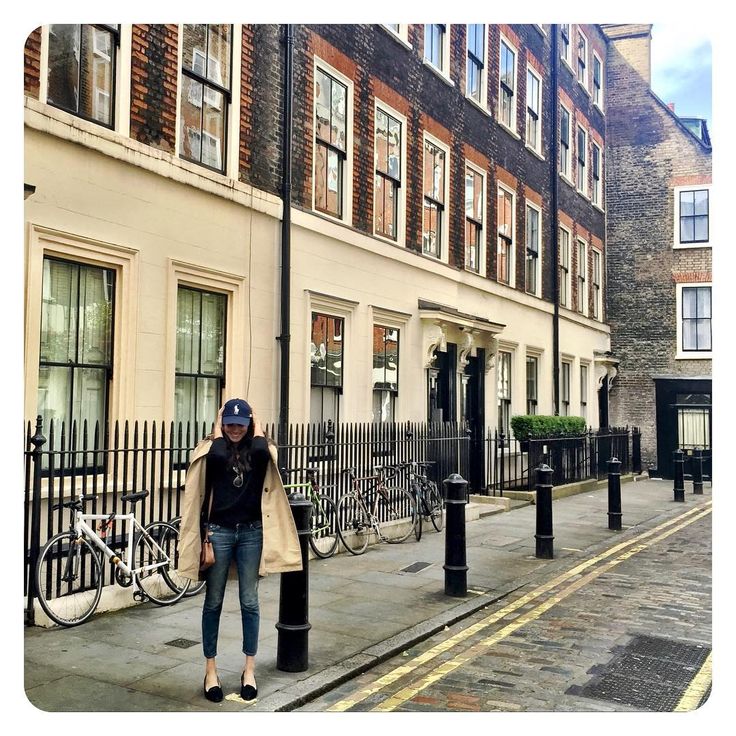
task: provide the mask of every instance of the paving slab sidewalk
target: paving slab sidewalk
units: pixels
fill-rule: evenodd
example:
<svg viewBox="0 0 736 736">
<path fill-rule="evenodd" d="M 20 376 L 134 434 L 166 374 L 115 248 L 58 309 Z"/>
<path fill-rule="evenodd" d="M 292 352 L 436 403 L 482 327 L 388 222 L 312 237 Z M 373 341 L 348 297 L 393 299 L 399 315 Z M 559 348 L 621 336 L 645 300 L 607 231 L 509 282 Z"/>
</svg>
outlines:
<svg viewBox="0 0 736 736">
<path fill-rule="evenodd" d="M 169 608 L 148 604 L 97 615 L 83 625 L 69 629 L 24 628 L 25 692 L 30 703 L 42 711 L 99 711 L 112 712 L 290 710 L 533 581 L 546 579 L 595 553 L 711 499 L 711 485 L 706 483 L 704 495 L 693 495 L 691 482 L 686 484 L 685 503 L 674 503 L 672 482 L 644 479 L 622 485 L 623 530 L 615 532 L 608 530 L 606 487 L 553 501 L 555 560 L 535 559 L 535 506 L 531 505 L 469 521 L 466 526 L 468 596 L 461 599 L 444 595 L 445 534 L 426 528 L 419 544 L 412 537 L 400 545 L 373 545 L 359 558 L 343 552 L 327 560 L 309 561 L 309 666 L 306 672 L 288 673 L 276 669 L 280 576 L 269 576 L 260 582 L 261 628 L 257 672 L 259 699 L 249 707 L 239 697 L 239 679 L 242 666 L 240 618 L 235 580 L 229 583 L 222 616 L 219 643 L 218 667 L 226 698 L 218 705 L 202 698 L 203 668 L 200 623 L 202 595 L 184 599 Z M 416 573 L 404 570 L 416 562 L 425 563 Z"/>
</svg>

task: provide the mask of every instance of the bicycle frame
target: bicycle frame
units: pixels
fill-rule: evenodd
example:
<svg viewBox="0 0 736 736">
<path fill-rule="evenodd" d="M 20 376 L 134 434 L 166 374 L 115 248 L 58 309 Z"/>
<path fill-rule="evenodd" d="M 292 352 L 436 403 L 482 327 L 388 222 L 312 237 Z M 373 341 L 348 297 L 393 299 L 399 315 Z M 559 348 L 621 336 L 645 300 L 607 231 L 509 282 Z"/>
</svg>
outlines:
<svg viewBox="0 0 736 736">
<path fill-rule="evenodd" d="M 352 491 L 367 514 L 371 523 L 371 526 L 379 538 L 383 540 L 383 536 L 380 532 L 380 524 L 377 513 L 378 509 L 379 495 L 386 497 L 384 478 L 380 475 L 359 477 L 355 476 L 352 479 L 353 486 Z M 361 481 L 375 481 L 364 491 L 360 485 Z M 367 495 L 375 491 L 373 502 L 369 509 L 367 501 Z"/>
<path fill-rule="evenodd" d="M 314 507 L 318 507 L 322 511 L 318 490 L 310 481 L 297 483 L 287 484 L 283 486 L 287 493 L 295 490 L 306 489 L 304 495 Z M 329 527 L 329 524 L 316 528 L 314 531 L 319 532 Z"/>
<path fill-rule="evenodd" d="M 77 536 L 85 537 L 109 560 L 126 574 L 132 577 L 134 590 L 140 589 L 137 583 L 136 575 L 163 567 L 170 561 L 166 553 L 138 522 L 134 514 L 116 514 L 112 516 L 108 514 L 88 514 L 76 511 L 74 521 L 72 525 Z M 124 559 L 117 555 L 87 522 L 96 520 L 115 521 L 130 521 L 126 547 L 123 553 Z M 134 542 L 138 535 L 143 535 L 164 558 L 155 563 L 136 568 L 131 567 L 125 560 L 131 561 L 134 547 Z"/>
</svg>

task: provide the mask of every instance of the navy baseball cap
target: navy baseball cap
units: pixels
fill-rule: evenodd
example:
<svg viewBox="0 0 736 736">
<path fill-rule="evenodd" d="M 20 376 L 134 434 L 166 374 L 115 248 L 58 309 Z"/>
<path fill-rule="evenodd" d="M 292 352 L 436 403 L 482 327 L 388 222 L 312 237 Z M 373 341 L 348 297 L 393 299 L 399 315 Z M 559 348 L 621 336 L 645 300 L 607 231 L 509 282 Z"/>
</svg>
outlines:
<svg viewBox="0 0 736 736">
<path fill-rule="evenodd" d="M 246 426 L 250 424 L 252 417 L 252 410 L 249 404 L 244 399 L 235 398 L 226 402 L 223 409 L 222 420 L 222 425 L 233 424 L 238 424 Z"/>
</svg>

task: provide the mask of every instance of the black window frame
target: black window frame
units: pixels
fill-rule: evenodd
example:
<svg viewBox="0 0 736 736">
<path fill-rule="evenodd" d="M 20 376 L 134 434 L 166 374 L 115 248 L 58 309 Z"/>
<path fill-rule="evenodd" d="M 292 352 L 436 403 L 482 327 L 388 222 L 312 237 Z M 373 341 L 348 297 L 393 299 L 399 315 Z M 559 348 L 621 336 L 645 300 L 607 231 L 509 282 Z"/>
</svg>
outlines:
<svg viewBox="0 0 736 736">
<path fill-rule="evenodd" d="M 527 70 L 527 109 L 526 132 L 526 141 L 535 151 L 539 151 L 542 143 L 541 128 L 539 121 L 541 112 L 542 98 L 541 92 L 542 84 L 541 78 L 529 68 Z M 540 110 L 535 110 L 529 105 L 530 93 L 529 76 L 533 79 L 536 85 L 537 91 L 537 97 L 536 102 Z M 533 121 L 536 134 L 530 145 L 529 135 L 530 119 Z"/>
<path fill-rule="evenodd" d="M 527 355 L 526 360 L 526 411 L 527 415 L 536 415 L 538 410 L 538 388 L 539 366 L 539 360 L 538 356 Z M 533 376 L 530 382 L 530 365 L 533 366 Z"/>
<path fill-rule="evenodd" d="M 593 290 L 593 312 L 592 317 L 597 320 L 602 319 L 602 291 L 603 269 L 603 256 L 602 252 L 595 248 L 591 248 L 592 264 L 592 277 L 591 281 Z M 596 269 L 596 262 L 598 267 Z"/>
<path fill-rule="evenodd" d="M 77 290 L 77 298 L 76 311 L 79 315 L 82 291 L 79 287 L 83 270 L 93 270 L 110 273 L 111 279 L 109 285 L 112 296 L 110 302 L 111 317 L 110 322 L 110 330 L 108 338 L 110 347 L 107 362 L 102 364 L 86 363 L 79 362 L 80 333 L 83 329 L 82 321 L 76 319 L 75 360 L 62 361 L 44 360 L 39 349 L 39 373 L 42 367 L 55 368 L 67 368 L 71 371 L 70 382 L 68 414 L 69 418 L 68 433 L 71 434 L 71 425 L 73 421 L 74 391 L 74 372 L 80 370 L 98 370 L 105 373 L 105 384 L 103 422 L 106 420 L 110 407 L 109 403 L 110 387 L 113 375 L 115 338 L 115 321 L 118 275 L 115 268 L 49 255 L 44 255 L 42 260 L 66 264 L 76 268 Z M 39 338 L 41 344 L 43 329 L 43 319 L 41 319 Z M 78 427 L 78 431 L 81 435 L 82 428 Z"/>
<path fill-rule="evenodd" d="M 591 201 L 598 206 L 602 206 L 601 165 L 602 150 L 595 142 L 591 142 L 591 163 L 593 183 L 591 195 Z"/>
<path fill-rule="evenodd" d="M 569 63 L 570 35 L 570 28 L 571 24 L 560 24 L 560 30 L 561 40 L 560 47 L 561 51 L 560 56 L 565 62 Z"/>
<path fill-rule="evenodd" d="M 225 173 L 227 166 L 227 155 L 229 144 L 228 132 L 230 113 L 232 102 L 232 90 L 213 81 L 206 76 L 207 64 L 210 57 L 209 52 L 209 28 L 210 24 L 200 24 L 205 26 L 206 46 L 204 50 L 205 62 L 205 75 L 199 74 L 182 63 L 180 67 L 182 77 L 186 77 L 197 83 L 202 85 L 202 101 L 200 117 L 200 160 L 186 156 L 180 149 L 178 156 L 182 159 L 201 166 L 206 169 L 220 173 Z M 202 144 L 204 131 L 203 119 L 205 104 L 205 91 L 208 87 L 223 95 L 224 106 L 223 119 L 222 165 L 219 169 L 201 161 L 204 148 Z M 234 29 L 232 24 L 228 24 L 230 33 L 229 42 L 229 69 L 228 80 L 232 86 L 233 68 L 233 45 Z"/>
<path fill-rule="evenodd" d="M 500 214 L 502 210 L 501 206 L 498 207 L 497 248 L 497 265 L 496 274 L 497 282 L 511 286 L 513 271 L 515 264 L 513 259 L 515 243 L 514 244 L 515 228 L 515 194 L 500 186 L 498 191 L 503 193 L 504 198 L 509 197 L 511 202 L 510 211 L 509 235 L 503 234 L 501 228 Z M 502 241 L 506 251 L 505 255 L 506 261 L 507 277 L 505 280 L 500 278 L 499 268 L 501 248 Z"/>
<path fill-rule="evenodd" d="M 587 158 L 588 134 L 583 127 L 578 125 L 577 127 L 576 148 L 577 169 L 576 184 L 577 190 L 585 196 L 588 192 L 587 175 Z M 581 135 L 582 137 L 582 146 L 581 143 Z"/>
<path fill-rule="evenodd" d="M 577 82 L 586 89 L 588 88 L 587 77 L 588 40 L 578 28 L 578 42 L 577 46 L 578 52 L 577 54 L 576 75 Z M 583 47 L 585 50 L 585 56 L 581 57 L 580 51 Z M 584 77 L 584 81 L 580 79 L 582 75 Z"/>
<path fill-rule="evenodd" d="M 315 209 L 329 216 L 342 220 L 344 216 L 346 194 L 345 189 L 345 174 L 344 170 L 347 162 L 348 138 L 349 132 L 348 119 L 349 103 L 349 89 L 348 85 L 339 80 L 328 70 L 317 64 L 314 84 L 317 84 L 317 71 L 330 79 L 330 123 L 328 127 L 332 131 L 332 103 L 333 85 L 337 84 L 344 88 L 345 100 L 345 150 L 318 135 L 319 127 L 316 123 L 317 112 L 315 107 L 314 131 L 315 149 L 321 146 L 325 149 L 325 175 L 328 175 L 329 168 L 327 161 L 329 152 L 337 154 L 338 164 L 338 213 L 336 214 L 328 209 L 319 207 L 315 199 Z M 328 190 L 327 180 L 325 181 L 325 194 Z M 315 171 L 315 188 L 316 186 L 316 169 Z"/>
<path fill-rule="evenodd" d="M 594 52 L 593 55 L 593 103 L 601 107 L 602 101 L 602 74 L 603 66 L 602 62 Z"/>
<path fill-rule="evenodd" d="M 680 298 L 681 302 L 681 349 L 683 353 L 712 353 L 712 285 L 694 286 L 683 286 L 681 292 Z M 686 322 L 695 322 L 697 327 L 697 321 L 707 321 L 709 329 L 709 345 L 706 349 L 698 347 L 698 336 L 696 328 L 695 334 L 696 348 L 685 347 L 685 331 L 684 327 Z M 697 292 L 702 290 L 709 292 L 709 314 L 707 317 L 698 315 L 697 306 L 698 305 Z M 684 317 L 685 291 L 695 291 L 695 303 L 696 313 L 695 317 Z"/>
<path fill-rule="evenodd" d="M 384 189 L 389 183 L 393 192 L 393 220 L 395 231 L 395 235 L 388 235 L 384 232 L 378 230 L 376 224 L 377 204 L 375 194 L 375 179 L 374 183 L 374 229 L 377 235 L 398 242 L 399 232 L 399 191 L 402 185 L 401 176 L 403 163 L 402 154 L 402 143 L 404 134 L 402 121 L 396 118 L 384 109 L 379 104 L 375 110 L 386 116 L 387 120 L 386 138 L 387 142 L 387 155 L 386 170 L 382 171 L 378 166 L 377 153 L 375 158 L 376 160 L 375 177 L 381 177 Z M 388 163 L 388 140 L 391 120 L 399 125 L 400 135 L 398 146 L 399 150 L 399 177 L 397 178 L 391 175 Z M 378 150 L 377 140 L 378 136 L 378 114 L 376 114 L 374 141 L 376 153 Z M 385 206 L 381 211 L 385 213 Z"/>
<path fill-rule="evenodd" d="M 425 33 L 424 48 L 424 59 L 438 70 L 444 73 L 444 51 L 445 35 L 447 32 L 446 24 L 424 24 Z M 435 33 L 427 34 L 427 28 L 438 29 L 437 37 L 438 44 L 437 49 L 434 48 Z M 436 49 L 439 62 L 437 65 L 432 58 L 431 53 Z M 427 41 L 428 37 L 430 40 L 429 46 L 430 52 L 430 56 L 426 55 L 428 46 Z"/>
<path fill-rule="evenodd" d="M 710 231 L 710 192 L 709 188 L 693 188 L 678 191 L 679 208 L 678 212 L 679 220 L 678 224 L 679 244 L 710 243 L 709 235 Z M 693 213 L 692 215 L 682 215 L 682 196 L 685 194 L 693 194 L 693 211 L 695 206 L 694 196 L 696 192 L 704 192 L 706 195 L 706 215 Z M 706 239 L 695 239 L 695 227 L 693 221 L 693 239 L 689 240 L 684 240 L 682 236 L 683 234 L 683 220 L 688 219 L 694 220 L 700 217 L 706 219 Z"/>
<path fill-rule="evenodd" d="M 432 141 L 424 138 L 424 158 L 428 155 L 428 145 L 432 148 L 433 165 L 431 169 L 434 173 L 436 158 L 438 153 L 443 156 L 442 190 L 440 193 L 444 200 L 438 200 L 426 192 L 425 182 L 422 180 L 423 200 L 422 223 L 422 254 L 441 260 L 443 256 L 442 250 L 444 230 L 444 220 L 445 206 L 444 199 L 447 180 L 447 168 L 449 153 Z M 437 213 L 436 248 L 436 254 L 425 247 L 424 211 L 428 206 L 435 209 Z M 426 165 L 423 169 L 423 177 L 426 169 Z M 434 176 L 432 185 L 434 189 Z"/>
<path fill-rule="evenodd" d="M 577 265 L 577 300 L 576 308 L 579 314 L 587 314 L 587 296 L 588 296 L 586 287 L 587 277 L 588 246 L 582 239 L 578 238 L 576 242 L 577 247 L 576 251 Z M 585 263 L 581 265 L 580 261 L 581 249 L 583 250 L 585 258 Z"/>
<path fill-rule="evenodd" d="M 570 145 L 571 123 L 571 113 L 562 104 L 560 107 L 560 170 L 561 174 L 571 180 L 571 166 Z M 567 125 L 564 124 L 564 116 L 567 116 Z M 563 153 L 566 166 L 563 169 Z"/>
<path fill-rule="evenodd" d="M 486 31 L 485 24 L 467 24 L 466 29 L 467 38 L 466 41 L 467 55 L 466 78 L 466 94 L 480 104 L 482 104 L 483 96 L 486 43 L 485 45 Z M 476 47 L 477 41 L 478 27 L 480 29 L 483 58 L 478 57 L 474 50 L 471 50 L 470 43 L 470 31 L 471 27 L 476 28 L 475 32 Z M 471 66 L 475 69 L 478 77 L 478 97 L 475 96 L 469 88 L 470 80 L 470 70 Z"/>
<path fill-rule="evenodd" d="M 569 286 L 570 260 L 571 256 L 570 251 L 570 244 L 571 234 L 563 228 L 559 228 L 558 233 L 560 247 L 559 252 L 560 261 L 558 265 L 560 269 L 560 282 L 559 297 L 560 305 L 569 309 Z M 567 252 L 567 259 L 563 258 L 563 252 Z M 565 246 L 563 249 L 563 241 Z M 565 237 L 562 237 L 563 232 Z"/>
<path fill-rule="evenodd" d="M 112 35 L 113 43 L 113 51 L 111 63 L 111 98 L 110 121 L 109 125 L 84 114 L 75 109 L 57 103 L 47 97 L 47 103 L 51 106 L 65 111 L 75 116 L 111 130 L 115 129 L 117 93 L 117 83 L 118 59 L 120 47 L 120 28 L 118 24 L 49 24 L 49 34 L 53 25 L 73 25 L 80 29 L 80 62 L 82 57 L 81 46 L 84 35 L 81 29 L 86 26 L 99 30 L 108 32 Z M 78 63 L 77 90 L 82 88 L 82 64 Z M 47 59 L 47 75 L 51 71 Z M 77 100 L 77 109 L 79 106 L 79 100 Z"/>
<path fill-rule="evenodd" d="M 217 391 L 221 401 L 224 394 L 227 359 L 228 302 L 229 298 L 227 293 L 181 283 L 177 287 L 177 314 L 179 295 L 181 291 L 188 291 L 200 294 L 199 301 L 200 321 L 199 347 L 198 352 L 199 370 L 195 372 L 177 371 L 175 359 L 175 385 L 178 378 L 185 378 L 194 379 L 195 400 L 194 398 L 195 412 L 198 406 L 197 400 L 199 379 L 217 379 Z M 223 315 L 222 344 L 222 371 L 220 375 L 213 375 L 201 372 L 202 354 L 202 295 L 215 296 L 223 301 L 222 311 Z M 194 424 L 196 440 L 196 433 L 201 424 L 207 425 L 207 420 L 203 418 L 199 420 L 195 414 Z M 177 332 L 178 330 L 178 317 L 177 319 Z"/>
<path fill-rule="evenodd" d="M 481 269 L 481 265 L 480 261 L 482 249 L 482 244 L 484 235 L 483 230 L 483 222 L 468 214 L 467 201 L 465 207 L 465 268 L 475 273 L 480 273 Z M 474 178 L 477 177 L 481 180 L 481 193 L 485 194 L 485 178 L 482 174 L 466 164 L 465 175 L 466 182 L 469 175 Z M 469 248 L 475 250 L 477 265 L 476 269 L 472 267 L 471 260 L 469 256 Z M 475 235 L 474 242 L 469 244 L 468 229 Z M 481 209 L 485 208 L 485 202 L 482 202 Z M 471 208 L 474 214 L 474 206 Z"/>
<path fill-rule="evenodd" d="M 539 285 L 538 262 L 541 238 L 541 211 L 527 202 L 526 206 L 525 229 L 526 251 L 525 288 L 526 292 L 536 296 Z M 529 214 L 532 211 L 536 217 L 536 232 L 537 236 L 532 244 L 530 238 L 530 230 L 534 231 L 530 226 Z M 534 288 L 530 290 L 529 285 L 530 266 L 533 272 Z"/>
<path fill-rule="evenodd" d="M 375 370 L 376 357 L 381 354 L 376 352 L 375 340 L 376 330 L 383 330 L 384 334 L 383 345 L 384 343 L 383 360 L 384 379 L 386 376 L 387 356 L 386 345 L 388 332 L 393 330 L 396 334 L 396 381 L 394 385 L 385 380 L 377 383 L 374 379 L 372 383 L 372 393 L 375 401 L 375 397 L 376 393 L 389 393 L 391 404 L 391 417 L 388 421 L 395 421 L 395 406 L 399 391 L 400 352 L 401 348 L 400 333 L 400 328 L 392 327 L 378 323 L 373 323 L 373 341 L 372 346 L 373 368 Z M 380 418 L 378 420 L 374 415 L 373 421 L 377 423 L 383 422 Z"/>
<path fill-rule="evenodd" d="M 499 112 L 499 121 L 509 129 L 513 129 L 515 122 L 515 100 L 518 53 L 502 38 L 500 42 L 499 100 L 501 108 Z M 504 80 L 504 62 L 510 54 L 513 58 L 512 73 L 514 88 L 509 87 Z M 503 118 L 503 112 L 508 103 L 509 115 L 509 122 L 507 123 Z M 503 55 L 506 48 L 507 54 Z"/>
</svg>

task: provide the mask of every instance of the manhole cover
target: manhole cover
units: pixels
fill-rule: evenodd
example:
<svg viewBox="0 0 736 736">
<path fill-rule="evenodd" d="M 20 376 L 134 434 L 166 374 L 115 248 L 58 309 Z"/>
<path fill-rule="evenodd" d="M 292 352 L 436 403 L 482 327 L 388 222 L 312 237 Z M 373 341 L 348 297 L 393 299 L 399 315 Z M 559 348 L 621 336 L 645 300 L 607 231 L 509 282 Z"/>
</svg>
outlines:
<svg viewBox="0 0 736 736">
<path fill-rule="evenodd" d="M 619 703 L 643 710 L 656 711 L 672 711 L 678 704 L 689 685 L 705 661 L 710 651 L 707 646 L 648 636 L 635 636 L 629 644 L 618 652 L 607 664 L 591 669 L 595 676 L 583 686 L 572 686 L 566 693 Z"/>
<path fill-rule="evenodd" d="M 165 645 L 183 649 L 187 649 L 200 643 L 199 642 L 190 640 L 184 638 L 180 638 L 165 643 Z"/>
<path fill-rule="evenodd" d="M 405 568 L 401 569 L 400 572 L 416 573 L 430 566 L 433 563 L 421 562 L 415 562 Z"/>
</svg>

